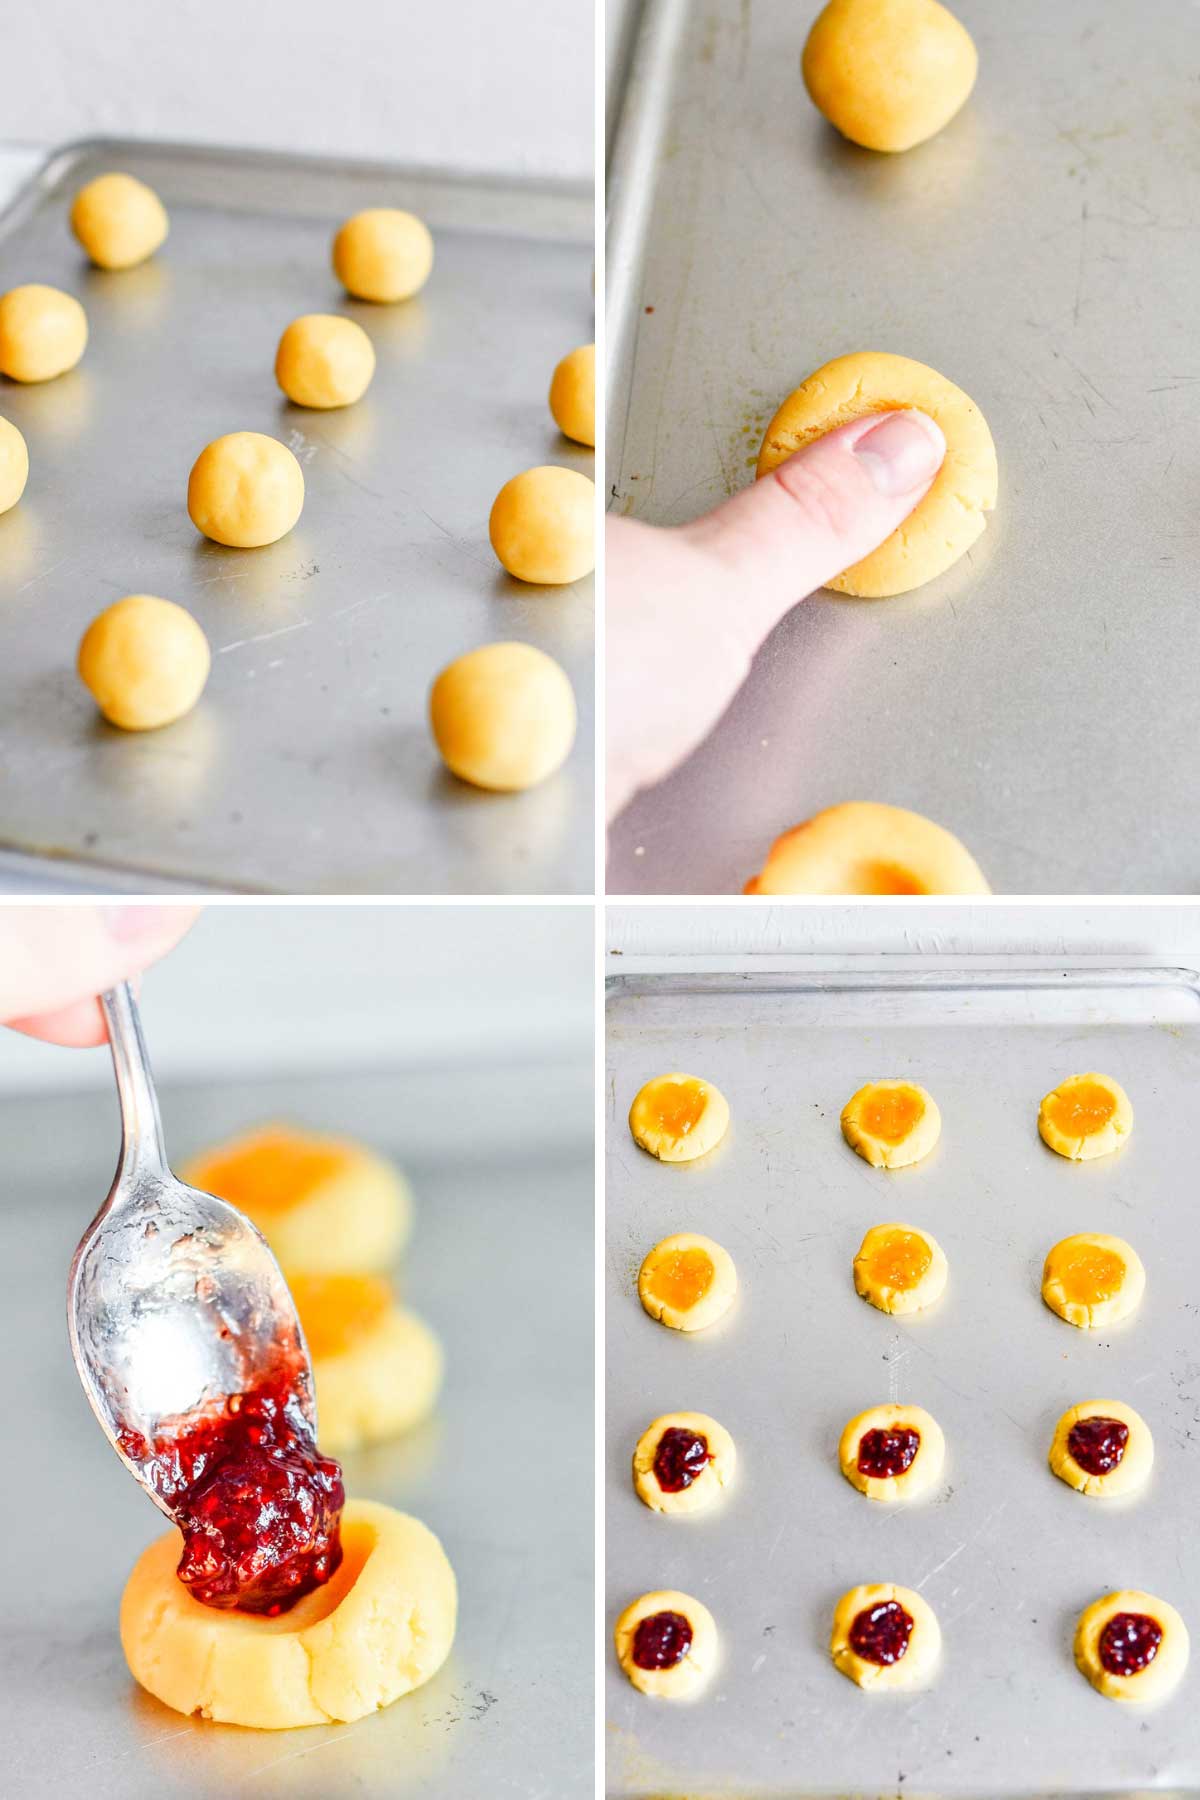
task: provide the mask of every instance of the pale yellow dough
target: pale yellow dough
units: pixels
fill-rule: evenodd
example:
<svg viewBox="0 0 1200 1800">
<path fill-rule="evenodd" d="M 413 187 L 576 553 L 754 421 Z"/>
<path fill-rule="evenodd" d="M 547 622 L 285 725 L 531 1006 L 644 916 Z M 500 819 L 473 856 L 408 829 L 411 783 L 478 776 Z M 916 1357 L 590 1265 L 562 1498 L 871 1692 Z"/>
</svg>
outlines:
<svg viewBox="0 0 1200 1800">
<path fill-rule="evenodd" d="M 679 1163 L 695 1160 L 713 1150 L 725 1136 L 731 1115 L 724 1095 L 712 1084 L 678 1071 L 655 1077 L 645 1083 L 633 1100 L 628 1121 L 631 1133 L 638 1146 L 663 1162 Z"/>
<path fill-rule="evenodd" d="M 900 153 L 934 136 L 955 116 L 970 95 L 976 78 L 978 58 L 972 38 L 956 17 L 935 0 L 830 0 L 812 27 L 803 53 L 802 74 L 813 103 L 845 137 L 867 149 Z"/>
<path fill-rule="evenodd" d="M 630 1681 L 639 1691 L 654 1697 L 677 1699 L 691 1697 L 708 1681 L 716 1665 L 718 1645 L 717 1629 L 711 1613 L 701 1602 L 679 1591 L 664 1590 L 645 1594 L 625 1608 L 616 1622 L 614 1637 L 617 1660 Z M 643 1670 L 633 1662 L 633 1645 L 638 1625 L 645 1619 L 659 1612 L 674 1612 L 688 1620 L 693 1634 L 688 1653 L 671 1668 Z"/>
<path fill-rule="evenodd" d="M 595 445 L 595 344 L 575 348 L 557 364 L 553 374 L 549 395 L 549 405 L 552 416 L 566 437 L 590 447 Z"/>
<path fill-rule="evenodd" d="M 125 270 L 146 261 L 164 243 L 169 231 L 168 216 L 158 195 L 147 185 L 125 173 L 107 173 L 94 179 L 77 192 L 69 218 L 73 233 L 93 263 L 105 270 Z"/>
<path fill-rule="evenodd" d="M 854 1094 L 841 1113 L 841 1126 L 846 1143 L 872 1166 L 894 1169 L 910 1165 L 927 1156 L 937 1144 L 941 1129 L 940 1112 L 932 1096 L 921 1085 L 897 1078 L 868 1083 Z"/>
<path fill-rule="evenodd" d="M 1110 1400 L 1094 1400 L 1071 1406 L 1059 1420 L 1049 1452 L 1049 1464 L 1054 1474 L 1075 1490 L 1089 1497 L 1114 1497 L 1131 1493 L 1145 1484 L 1153 1467 L 1154 1447 L 1151 1432 L 1140 1415 L 1124 1403 Z M 1107 1474 L 1091 1474 L 1077 1463 L 1068 1446 L 1071 1432 L 1080 1420 L 1097 1417 L 1123 1422 L 1129 1431 L 1121 1460 Z"/>
<path fill-rule="evenodd" d="M 1049 1308 L 1073 1326 L 1094 1329 L 1113 1324 L 1133 1314 L 1142 1300 L 1146 1282 L 1145 1268 L 1133 1247 L 1121 1238 L 1103 1233 L 1080 1233 L 1059 1241 L 1048 1252 L 1043 1269 L 1042 1298 Z"/>
<path fill-rule="evenodd" d="M 939 1482 L 944 1465 L 945 1441 L 941 1429 L 929 1413 L 920 1407 L 890 1403 L 876 1406 L 852 1419 L 845 1427 L 839 1443 L 839 1465 L 844 1476 L 853 1486 L 870 1499 L 886 1503 L 915 1500 Z M 860 1442 L 871 1430 L 892 1431 L 901 1428 L 916 1430 L 920 1441 L 916 1454 L 907 1469 L 892 1477 L 871 1476 L 857 1468 Z"/>
<path fill-rule="evenodd" d="M 265 1730 L 353 1721 L 386 1706 L 428 1681 L 444 1663 L 454 1640 L 457 1605 L 455 1576 L 439 1541 L 420 1521 L 374 1501 L 350 1500 L 342 1522 L 343 1562 L 331 1580 L 276 1618 L 212 1609 L 193 1599 L 175 1574 L 183 1540 L 174 1528 L 143 1551 L 124 1589 L 120 1617 L 121 1641 L 131 1673 L 144 1688 L 178 1713 Z"/>
<path fill-rule="evenodd" d="M 483 646 L 460 657 L 440 672 L 431 689 L 429 705 L 432 736 L 444 761 L 454 774 L 475 786 L 496 791 L 520 791 L 541 783 L 561 768 L 573 745 L 577 724 L 577 711 L 571 683 L 560 665 L 542 651 L 525 643 L 505 642 Z"/>
<path fill-rule="evenodd" d="M 29 461 L 26 443 L 18 428 L 5 418 L 0 417 L 0 515 L 17 505 L 25 489 L 29 471 Z"/>
<path fill-rule="evenodd" d="M 881 1311 L 899 1315 L 925 1310 L 940 1298 L 947 1283 L 948 1265 L 944 1252 L 930 1233 L 900 1223 L 886 1223 L 871 1228 L 865 1236 L 853 1264 L 854 1284 L 859 1295 Z"/>
<path fill-rule="evenodd" d="M 1090 1160 L 1110 1153 L 1122 1147 L 1132 1131 L 1134 1119 L 1132 1104 L 1123 1088 L 1110 1077 L 1093 1072 L 1071 1076 L 1044 1097 L 1039 1110 L 1038 1129 L 1043 1142 L 1056 1153 L 1072 1160 Z"/>
<path fill-rule="evenodd" d="M 510 576 L 533 585 L 562 585 L 577 582 L 592 571 L 595 561 L 595 488 L 593 482 L 579 471 L 548 465 L 527 470 L 509 480 L 495 498 L 489 520 L 489 537 L 496 556 Z"/>
<path fill-rule="evenodd" d="M 760 874 L 746 883 L 745 893 L 763 895 L 798 894 L 847 895 L 989 894 L 991 890 L 977 863 L 960 841 L 947 830 L 915 812 L 881 803 L 849 802 L 825 810 L 775 839 Z"/>
<path fill-rule="evenodd" d="M 105 609 L 88 627 L 79 646 L 76 670 L 105 718 L 112 724 L 130 732 L 163 728 L 191 711 L 205 687 L 211 664 L 210 648 L 201 626 L 183 607 L 154 595 L 128 595 Z"/>
<path fill-rule="evenodd" d="M 945 458 L 927 494 L 903 523 L 879 548 L 826 584 L 834 590 L 859 597 L 882 598 L 917 588 L 949 569 L 981 535 L 997 498 L 998 474 L 995 447 L 984 416 L 967 394 L 932 368 L 907 357 L 870 350 L 842 356 L 821 367 L 785 399 L 768 426 L 759 457 L 757 476 L 763 477 L 806 444 L 858 417 L 912 407 L 932 418 L 942 430 L 946 444 Z"/>
<path fill-rule="evenodd" d="M 1100 1695 L 1122 1703 L 1153 1704 L 1165 1699 L 1176 1687 L 1187 1669 L 1190 1649 L 1188 1631 L 1175 1607 L 1140 1590 L 1123 1590 L 1107 1594 L 1090 1605 L 1080 1617 L 1074 1639 L 1074 1655 L 1077 1666 Z M 1144 1669 L 1125 1676 L 1111 1673 L 1100 1661 L 1099 1642 L 1106 1625 L 1118 1613 L 1142 1614 L 1153 1618 L 1164 1632 L 1154 1659 Z"/>
<path fill-rule="evenodd" d="M 186 501 L 190 518 L 200 533 L 223 545 L 241 548 L 261 547 L 275 542 L 292 529 L 300 517 L 306 494 L 301 466 L 291 451 L 278 440 L 260 433 L 242 431 L 217 438 L 204 449 L 191 470 Z"/>
<path fill-rule="evenodd" d="M 725 1249 L 707 1236 L 686 1232 L 672 1235 L 658 1242 L 643 1260 L 638 1277 L 638 1295 L 647 1314 L 669 1328 L 688 1332 L 705 1329 L 724 1316 L 732 1304 L 738 1287 L 735 1265 Z"/>
<path fill-rule="evenodd" d="M 312 409 L 335 409 L 357 402 L 367 390 L 375 370 L 375 352 L 368 334 L 355 321 L 340 315 L 311 314 L 295 319 L 285 330 L 278 345 L 275 366 L 276 379 L 283 392 L 296 405 Z"/>
<path fill-rule="evenodd" d="M 361 299 L 378 303 L 393 303 L 410 298 L 424 286 L 432 269 L 434 254 L 433 240 L 424 222 L 410 212 L 387 208 L 362 211 L 344 222 L 335 237 L 332 255 L 334 271 L 349 293 Z"/>
<path fill-rule="evenodd" d="M 925 1686 L 935 1670 L 940 1657 L 941 1635 L 936 1615 L 917 1591 L 888 1582 L 860 1585 L 845 1593 L 836 1605 L 831 1635 L 831 1656 L 836 1668 L 860 1687 L 875 1690 L 892 1690 Z M 914 1622 L 905 1654 L 891 1665 L 881 1665 L 859 1656 L 850 1644 L 851 1630 L 860 1612 L 892 1602 L 899 1604 Z"/>
<path fill-rule="evenodd" d="M 653 1421 L 639 1439 L 633 1455 L 633 1480 L 636 1493 L 648 1508 L 664 1514 L 693 1514 L 706 1510 L 714 1504 L 732 1480 L 736 1464 L 736 1450 L 731 1436 L 715 1419 L 701 1413 L 680 1413 L 663 1415 Z M 687 1431 L 706 1439 L 710 1458 L 688 1486 L 677 1491 L 666 1491 L 660 1486 L 654 1467 L 660 1440 L 669 1428 Z"/>
<path fill-rule="evenodd" d="M 439 1339 L 417 1315 L 395 1303 L 389 1282 L 375 1275 L 301 1275 L 291 1272 L 288 1278 L 311 1359 L 323 1450 L 336 1456 L 399 1435 L 417 1425 L 432 1412 L 441 1383 L 443 1360 Z"/>
<path fill-rule="evenodd" d="M 77 299 L 53 287 L 33 284 L 12 289 L 0 297 L 0 374 L 22 383 L 37 383 L 52 379 L 72 369 L 80 360 L 87 345 L 88 327 L 85 311 Z"/>
</svg>

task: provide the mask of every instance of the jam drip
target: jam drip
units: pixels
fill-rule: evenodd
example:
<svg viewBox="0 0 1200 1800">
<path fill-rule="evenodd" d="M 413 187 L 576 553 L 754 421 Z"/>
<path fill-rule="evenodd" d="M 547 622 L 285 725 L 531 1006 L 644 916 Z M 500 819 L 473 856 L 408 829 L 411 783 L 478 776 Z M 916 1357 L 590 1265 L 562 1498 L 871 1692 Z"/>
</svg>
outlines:
<svg viewBox="0 0 1200 1800">
<path fill-rule="evenodd" d="M 902 1659 L 907 1652 L 914 1625 L 911 1615 L 894 1599 L 860 1611 L 854 1619 L 849 1636 L 850 1647 L 862 1659 L 883 1666 L 893 1665 Z"/>
<path fill-rule="evenodd" d="M 658 1442 L 653 1468 L 658 1485 L 663 1492 L 674 1493 L 687 1489 L 712 1459 L 713 1454 L 705 1437 L 683 1428 L 671 1427 L 664 1431 Z"/>
<path fill-rule="evenodd" d="M 893 1478 L 907 1471 L 913 1462 L 920 1447 L 920 1435 L 914 1428 L 901 1426 L 893 1429 L 872 1429 L 863 1434 L 859 1444 L 857 1459 L 857 1470 L 865 1476 L 875 1478 Z"/>
<path fill-rule="evenodd" d="M 1115 1676 L 1128 1676 L 1141 1672 L 1154 1660 L 1162 1643 L 1163 1631 L 1158 1621 L 1145 1614 L 1122 1612 L 1113 1616 L 1105 1626 L 1099 1638 L 1098 1655 L 1104 1669 Z"/>
<path fill-rule="evenodd" d="M 1129 1438 L 1129 1427 L 1122 1421 L 1102 1416 L 1091 1416 L 1076 1422 L 1068 1436 L 1068 1450 L 1075 1462 L 1088 1474 L 1094 1476 L 1106 1475 L 1119 1466 L 1124 1456 Z"/>
<path fill-rule="evenodd" d="M 693 1639 L 692 1627 L 687 1618 L 677 1612 L 663 1611 L 644 1618 L 637 1627 L 633 1640 L 632 1659 L 636 1666 L 645 1670 L 667 1669 L 676 1666 L 689 1654 Z"/>
</svg>

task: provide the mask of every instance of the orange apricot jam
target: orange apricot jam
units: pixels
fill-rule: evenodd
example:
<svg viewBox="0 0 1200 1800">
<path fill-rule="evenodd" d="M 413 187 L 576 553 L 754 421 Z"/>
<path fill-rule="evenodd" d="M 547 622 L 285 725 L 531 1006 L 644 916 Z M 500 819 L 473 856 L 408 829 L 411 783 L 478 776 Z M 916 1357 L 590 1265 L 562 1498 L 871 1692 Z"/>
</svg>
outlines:
<svg viewBox="0 0 1200 1800">
<path fill-rule="evenodd" d="M 1116 1100 L 1110 1091 L 1098 1082 L 1072 1082 L 1046 1098 L 1046 1111 L 1050 1120 L 1064 1136 L 1083 1137 L 1095 1134 L 1107 1125 L 1116 1111 Z"/>
<path fill-rule="evenodd" d="M 221 1198 L 248 1214 L 281 1212 L 298 1203 L 315 1187 L 339 1173 L 345 1162 L 345 1149 L 322 1139 L 278 1128 L 266 1130 L 199 1161 L 193 1168 L 194 1185 Z"/>
<path fill-rule="evenodd" d="M 343 1354 L 383 1319 L 392 1304 L 391 1290 L 387 1281 L 373 1276 L 337 1274 L 325 1276 L 294 1275 L 289 1283 L 311 1356 L 315 1359 Z"/>
<path fill-rule="evenodd" d="M 1084 1246 L 1077 1249 L 1053 1271 L 1066 1301 L 1079 1305 L 1090 1306 L 1112 1298 L 1121 1288 L 1125 1274 L 1125 1265 L 1121 1258 L 1109 1250 L 1092 1246 Z"/>
<path fill-rule="evenodd" d="M 865 1104 L 861 1115 L 863 1128 L 874 1138 L 890 1143 L 898 1143 L 908 1136 L 924 1114 L 924 1101 L 912 1087 L 875 1089 Z"/>
<path fill-rule="evenodd" d="M 647 1108 L 653 1125 L 666 1137 L 676 1140 L 687 1137 L 699 1122 L 707 1106 L 708 1096 L 705 1083 L 690 1077 L 686 1082 L 661 1082 L 655 1085 L 647 1099 Z"/>
<path fill-rule="evenodd" d="M 660 1304 L 679 1312 L 687 1312 L 702 1300 L 713 1282 L 715 1272 L 712 1260 L 706 1251 L 697 1248 L 665 1252 L 651 1267 L 647 1279 L 647 1288 L 651 1297 Z"/>
<path fill-rule="evenodd" d="M 905 1291 L 916 1287 L 932 1265 L 932 1252 L 926 1240 L 918 1234 L 910 1232 L 896 1232 L 889 1235 L 867 1258 L 867 1270 L 873 1285 L 879 1288 Z"/>
</svg>

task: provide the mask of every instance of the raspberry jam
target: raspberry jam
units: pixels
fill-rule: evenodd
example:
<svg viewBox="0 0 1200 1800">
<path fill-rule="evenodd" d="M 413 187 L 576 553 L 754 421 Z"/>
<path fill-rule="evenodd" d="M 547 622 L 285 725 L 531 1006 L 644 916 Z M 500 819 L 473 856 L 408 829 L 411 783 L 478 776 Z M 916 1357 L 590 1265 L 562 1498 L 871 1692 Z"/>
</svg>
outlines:
<svg viewBox="0 0 1200 1800">
<path fill-rule="evenodd" d="M 1094 1476 L 1106 1475 L 1119 1466 L 1125 1453 L 1129 1436 L 1129 1427 L 1122 1421 L 1102 1416 L 1093 1416 L 1078 1420 L 1068 1435 L 1068 1450 L 1075 1462 L 1088 1474 Z"/>
<path fill-rule="evenodd" d="M 1141 1672 L 1154 1660 L 1161 1645 L 1164 1631 L 1158 1621 L 1145 1614 L 1122 1612 L 1113 1616 L 1105 1626 L 1099 1638 L 1098 1655 L 1103 1668 L 1115 1676 L 1129 1676 Z"/>
<path fill-rule="evenodd" d="M 706 1437 L 683 1428 L 671 1427 L 664 1431 L 658 1442 L 653 1467 L 657 1482 L 662 1492 L 675 1493 L 687 1489 L 713 1458 Z"/>
<path fill-rule="evenodd" d="M 888 1666 L 899 1662 L 907 1652 L 914 1622 L 910 1614 L 894 1600 L 863 1609 L 854 1619 L 849 1636 L 850 1647 L 859 1657 L 878 1665 Z"/>
<path fill-rule="evenodd" d="M 912 1427 L 899 1427 L 892 1429 L 872 1429 L 863 1434 L 859 1444 L 857 1459 L 857 1470 L 865 1476 L 876 1478 L 893 1478 L 907 1471 L 915 1459 L 920 1446 L 920 1434 Z"/>
<path fill-rule="evenodd" d="M 275 1616 L 290 1609 L 301 1597 L 329 1579 L 342 1561 L 339 1527 L 345 1496 L 339 1463 L 321 1457 L 297 1397 L 294 1372 L 270 1377 L 248 1392 L 232 1395 L 217 1411 L 212 1404 L 162 1426 L 152 1443 L 131 1429 L 120 1433 L 120 1447 L 143 1471 L 183 1532 L 184 1550 L 176 1572 L 194 1598 L 207 1606 Z"/>
<path fill-rule="evenodd" d="M 632 1647 L 632 1659 L 636 1666 L 645 1670 L 667 1669 L 675 1666 L 688 1655 L 693 1641 L 693 1632 L 690 1623 L 683 1615 L 668 1610 L 645 1617 L 637 1626 Z"/>
</svg>

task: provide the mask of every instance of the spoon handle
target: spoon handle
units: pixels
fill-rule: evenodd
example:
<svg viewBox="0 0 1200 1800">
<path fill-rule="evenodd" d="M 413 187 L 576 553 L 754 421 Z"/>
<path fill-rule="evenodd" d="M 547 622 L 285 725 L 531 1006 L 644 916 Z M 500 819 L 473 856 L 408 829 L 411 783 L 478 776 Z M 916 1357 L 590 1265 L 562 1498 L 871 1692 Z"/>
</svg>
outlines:
<svg viewBox="0 0 1200 1800">
<path fill-rule="evenodd" d="M 123 983 L 99 996 L 110 1043 L 121 1113 L 122 1141 L 117 1177 L 139 1173 L 168 1173 L 159 1109 L 138 1011 L 130 984 Z"/>
</svg>

